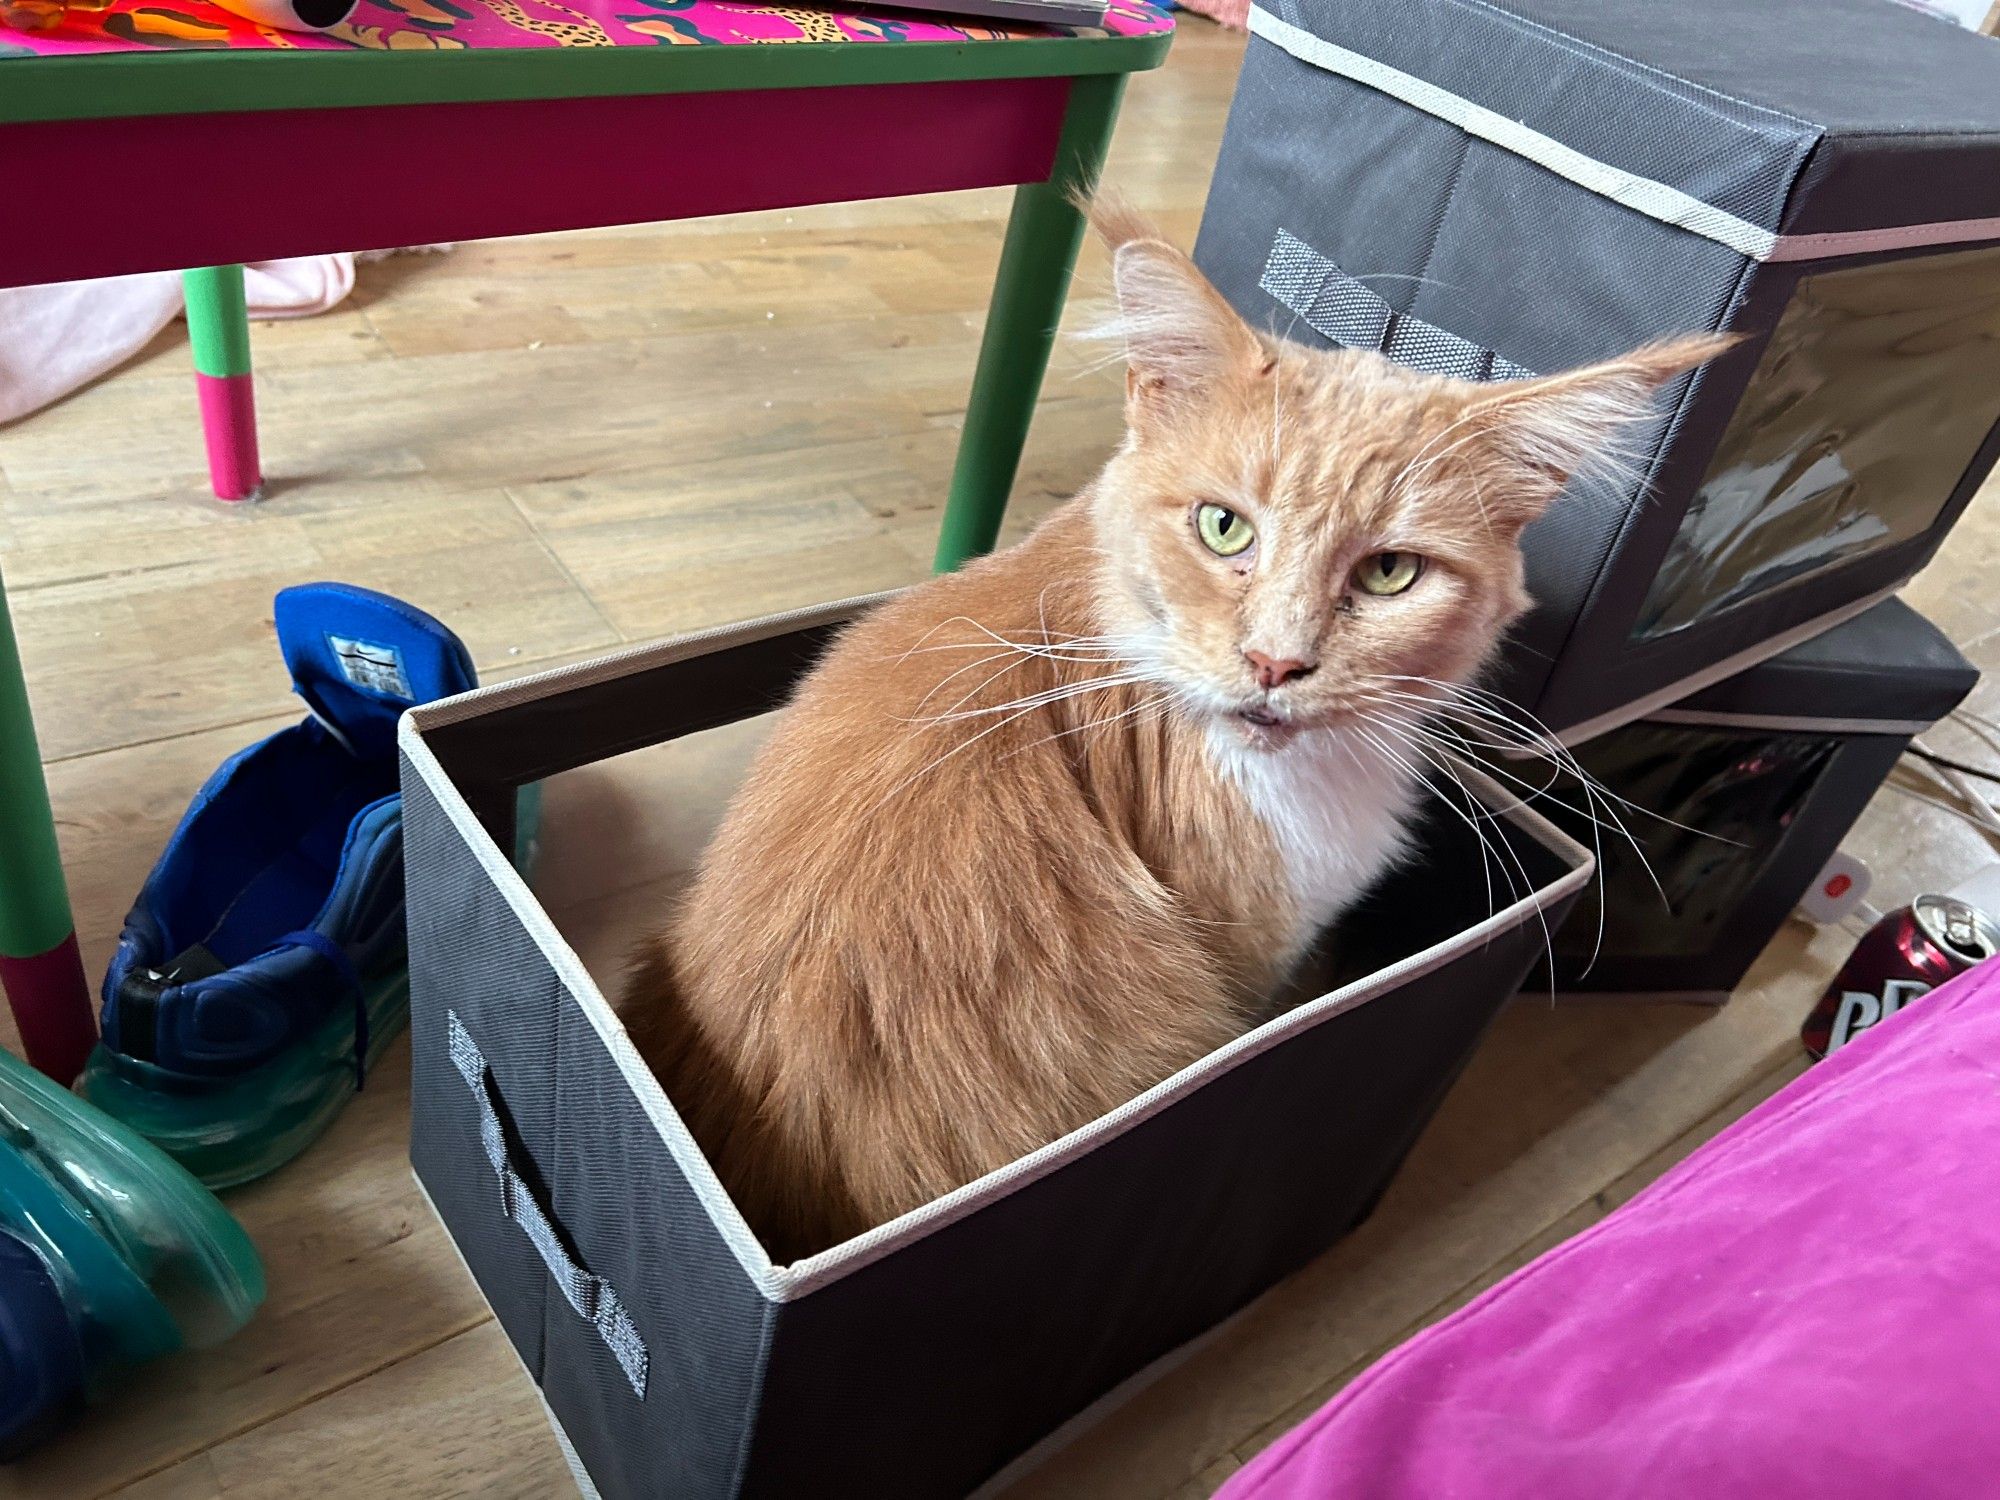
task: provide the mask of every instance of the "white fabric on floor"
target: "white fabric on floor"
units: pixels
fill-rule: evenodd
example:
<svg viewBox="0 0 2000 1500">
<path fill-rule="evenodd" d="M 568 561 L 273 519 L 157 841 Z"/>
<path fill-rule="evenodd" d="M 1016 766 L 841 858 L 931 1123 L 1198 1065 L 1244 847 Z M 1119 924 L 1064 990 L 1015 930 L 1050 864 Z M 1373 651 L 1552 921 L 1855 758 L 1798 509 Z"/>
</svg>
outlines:
<svg viewBox="0 0 2000 1500">
<path fill-rule="evenodd" d="M 133 358 L 184 308 L 179 272 L 160 272 L 0 290 L 0 423 L 13 421 L 55 401 Z M 354 284 L 354 255 L 342 253 L 248 264 L 245 269 L 246 298 L 252 318 L 307 317 L 333 308 L 351 292 Z"/>
</svg>

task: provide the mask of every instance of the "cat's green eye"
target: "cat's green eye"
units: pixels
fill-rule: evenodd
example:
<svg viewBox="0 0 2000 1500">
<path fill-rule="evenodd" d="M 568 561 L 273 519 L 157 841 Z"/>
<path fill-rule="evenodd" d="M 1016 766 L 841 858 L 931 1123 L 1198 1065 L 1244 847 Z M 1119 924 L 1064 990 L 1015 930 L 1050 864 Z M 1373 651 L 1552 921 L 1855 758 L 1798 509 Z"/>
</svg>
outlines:
<svg viewBox="0 0 2000 1500">
<path fill-rule="evenodd" d="M 1221 505 L 1206 503 L 1199 506 L 1196 513 L 1196 528 L 1204 544 L 1218 556 L 1229 557 L 1240 554 L 1248 548 L 1255 539 L 1255 533 L 1248 520 L 1238 513 Z"/>
<path fill-rule="evenodd" d="M 1364 592 L 1379 596 L 1392 596 L 1406 591 L 1416 582 L 1424 567 L 1423 559 L 1415 553 L 1391 551 L 1375 554 L 1362 560 L 1354 572 L 1354 581 Z"/>
</svg>

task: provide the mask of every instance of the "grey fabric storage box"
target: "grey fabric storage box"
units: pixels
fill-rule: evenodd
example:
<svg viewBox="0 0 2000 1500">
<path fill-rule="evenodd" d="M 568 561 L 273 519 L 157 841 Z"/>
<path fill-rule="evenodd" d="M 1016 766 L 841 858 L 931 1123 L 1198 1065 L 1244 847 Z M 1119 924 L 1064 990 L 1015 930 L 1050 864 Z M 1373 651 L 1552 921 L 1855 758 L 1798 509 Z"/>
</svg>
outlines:
<svg viewBox="0 0 2000 1500">
<path fill-rule="evenodd" d="M 835 606 L 651 647 L 428 705 L 402 724 L 414 1040 L 412 1159 L 419 1177 L 596 1492 L 611 1497 L 961 1496 L 1140 1368 L 1205 1330 L 1327 1246 L 1364 1215 L 1591 871 L 1583 849 L 1482 782 L 1514 873 L 1494 871 L 1491 902 L 1467 817 L 1441 814 L 1412 833 L 1419 854 L 1344 925 L 1310 992 L 1321 994 L 1094 1124 L 917 1212 L 802 1263 L 773 1266 L 720 1186 L 575 954 L 507 860 L 515 789 L 561 771 L 773 709 L 855 606 Z"/>
<path fill-rule="evenodd" d="M 1196 247 L 1198 262 L 1246 317 L 1306 342 L 1374 348 L 1415 367 L 1483 379 L 1561 370 L 1679 331 L 1728 329 L 1744 344 L 1663 394 L 1659 422 L 1636 437 L 1632 481 L 1577 483 L 1526 536 L 1533 612 L 1495 685 L 1572 741 L 1688 695 L 1883 598 L 1927 561 L 2000 452 L 2000 45 L 1882 0 L 1683 0 L 1643 5 L 1574 0 L 1262 0 Z"/>
<path fill-rule="evenodd" d="M 1630 844 L 1606 834 L 1599 883 L 1585 893 L 1553 943 L 1554 987 L 1561 995 L 1723 1003 L 1815 881 L 1912 740 L 1955 708 L 1978 682 L 1978 672 L 1936 627 L 1899 599 L 1890 599 L 1809 641 L 1688 698 L 1575 747 L 1578 761 L 1611 791 L 1644 809 L 1622 815 L 1660 882 L 1657 889 Z M 1567 808 L 1548 806 L 1553 821 L 1588 840 L 1584 821 Z M 1567 781 L 1557 791 L 1574 809 L 1581 800 Z M 1599 901 L 1608 915 L 1599 941 Z"/>
</svg>

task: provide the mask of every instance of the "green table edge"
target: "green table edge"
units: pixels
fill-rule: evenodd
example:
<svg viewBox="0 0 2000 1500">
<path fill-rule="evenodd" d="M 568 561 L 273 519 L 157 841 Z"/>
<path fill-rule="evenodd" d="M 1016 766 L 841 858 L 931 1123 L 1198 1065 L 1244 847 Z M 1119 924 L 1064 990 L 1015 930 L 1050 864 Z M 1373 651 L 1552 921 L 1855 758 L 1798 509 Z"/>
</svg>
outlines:
<svg viewBox="0 0 2000 1500">
<path fill-rule="evenodd" d="M 1172 28 L 1143 36 L 1054 37 L 972 42 L 839 42 L 591 49 L 499 48 L 433 52 L 188 50 L 0 57 L 0 124 L 252 111 L 350 108 L 1095 75 L 1151 70 L 1163 63 L 1173 36 Z"/>
</svg>

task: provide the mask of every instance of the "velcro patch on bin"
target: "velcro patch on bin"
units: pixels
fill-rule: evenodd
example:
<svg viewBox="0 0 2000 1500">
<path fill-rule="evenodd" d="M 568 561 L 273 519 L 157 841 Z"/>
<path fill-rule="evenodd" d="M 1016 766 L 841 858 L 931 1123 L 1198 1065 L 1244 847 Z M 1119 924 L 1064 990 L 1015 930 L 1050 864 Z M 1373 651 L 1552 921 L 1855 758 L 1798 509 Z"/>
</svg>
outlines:
<svg viewBox="0 0 2000 1500">
<path fill-rule="evenodd" d="M 1259 282 L 1261 288 L 1322 336 L 1343 347 L 1378 351 L 1406 367 L 1470 381 L 1493 381 L 1529 378 L 1536 373 L 1460 336 L 1409 315 L 1396 312 L 1384 299 L 1308 244 L 1281 228 L 1276 235 Z"/>
<path fill-rule="evenodd" d="M 447 1052 L 473 1095 L 482 1145 L 499 1182 L 501 1212 L 527 1236 L 576 1315 L 591 1323 L 639 1398 L 645 1399 L 650 1358 L 642 1336 L 611 1285 L 579 1264 L 514 1164 L 495 1100 L 495 1085 L 484 1056 L 455 1012 L 447 1011 Z"/>
</svg>

